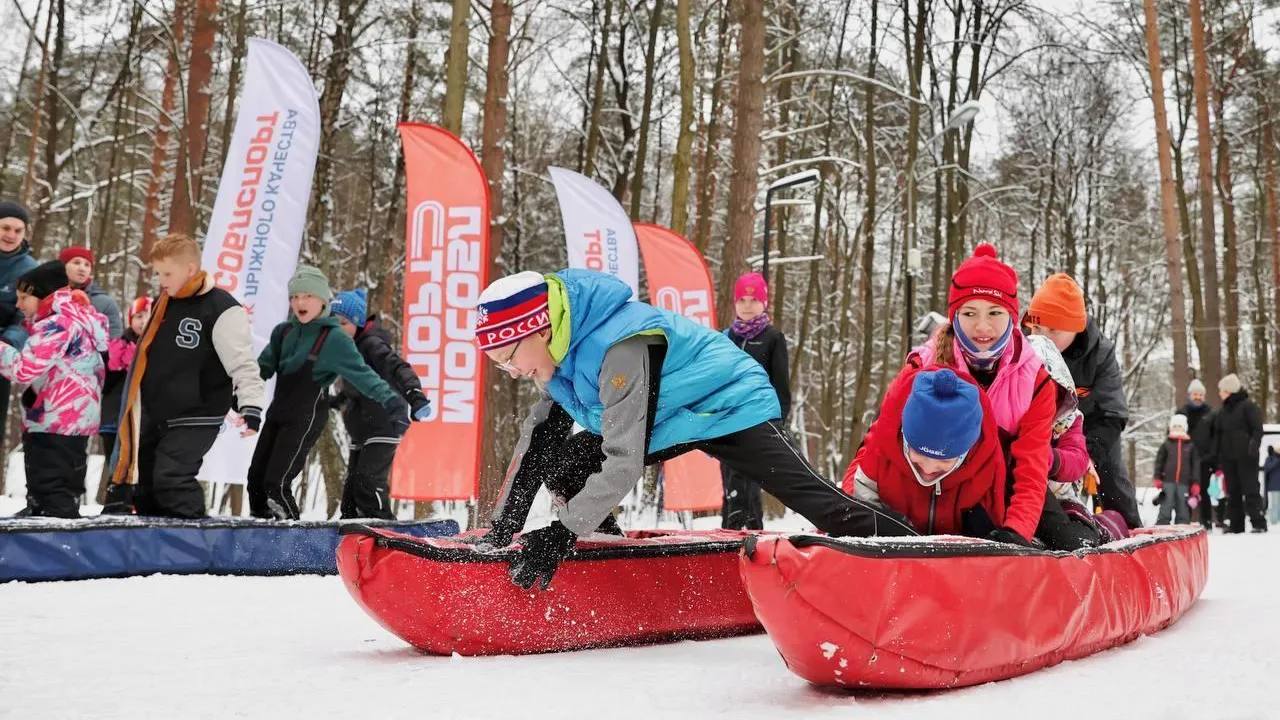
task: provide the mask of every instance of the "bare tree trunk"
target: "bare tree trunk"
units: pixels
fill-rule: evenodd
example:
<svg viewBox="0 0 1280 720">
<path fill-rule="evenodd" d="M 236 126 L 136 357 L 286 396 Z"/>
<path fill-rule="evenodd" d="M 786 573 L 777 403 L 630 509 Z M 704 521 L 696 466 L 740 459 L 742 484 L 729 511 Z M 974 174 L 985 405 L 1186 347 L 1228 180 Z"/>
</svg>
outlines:
<svg viewBox="0 0 1280 720">
<path fill-rule="evenodd" d="M 194 207 L 200 197 L 202 182 L 202 168 L 207 137 L 207 120 L 211 93 L 210 84 L 213 63 L 212 51 L 217 29 L 217 0 L 195 0 L 195 10 L 183 115 L 184 125 L 179 144 L 172 203 L 170 209 L 169 227 L 171 231 L 194 235 L 196 228 Z"/>
<path fill-rule="evenodd" d="M 728 326 L 734 317 L 733 288 L 736 277 L 746 266 L 746 258 L 754 241 L 755 202 L 758 182 L 764 91 L 763 76 L 765 24 L 763 0 L 741 0 L 740 31 L 740 66 L 738 76 L 738 92 L 735 108 L 736 122 L 733 145 L 733 171 L 729 190 L 727 236 L 722 259 L 718 304 L 721 327 Z"/>
<path fill-rule="evenodd" d="M 1275 120 L 1270 103 L 1263 99 L 1266 120 L 1263 124 L 1263 145 L 1265 157 L 1264 194 L 1265 198 L 1267 234 L 1270 242 L 1272 279 L 1271 283 L 1272 295 L 1269 315 L 1271 323 L 1268 327 L 1260 328 L 1259 332 L 1270 335 L 1269 345 L 1273 351 L 1273 357 L 1280 366 L 1280 334 L 1274 332 L 1276 325 L 1280 323 L 1280 195 L 1276 153 L 1276 141 L 1273 128 Z M 1276 391 L 1274 395 L 1277 414 L 1280 414 L 1280 368 L 1270 374 Z M 1259 292 L 1258 303 L 1260 308 L 1266 305 L 1265 293 Z"/>
<path fill-rule="evenodd" d="M 333 155 L 336 144 L 336 129 L 344 95 L 351 73 L 352 52 L 360 29 L 357 25 L 370 0 L 337 0 L 338 20 L 330 37 L 331 46 L 324 74 L 324 87 L 319 100 L 321 136 L 309 205 L 311 216 L 307 241 L 320 243 L 321 256 L 329 250 L 323 240 L 330 232 L 329 219 L 332 208 L 332 175 L 334 160 Z M 316 247 L 304 246 L 304 253 L 316 254 Z"/>
<path fill-rule="evenodd" d="M 403 152 L 397 152 L 395 169 L 389 194 L 390 200 L 384 219 L 382 237 L 399 239 L 391 245 L 398 251 L 394 255 L 383 250 L 382 265 L 387 269 L 369 301 L 385 316 L 390 315 L 399 299 L 397 292 L 397 279 L 401 277 L 403 253 L 400 249 L 405 237 L 405 223 L 402 210 L 403 190 L 405 179 L 405 162 Z M 415 80 L 418 54 L 416 44 L 421 29 L 421 16 L 417 0 L 413 1 L 408 14 L 406 59 L 397 115 L 398 122 L 408 121 Z"/>
<path fill-rule="evenodd" d="M 43 103 L 48 81 L 49 63 L 49 49 L 54 13 L 51 0 L 51 6 L 47 15 L 43 39 L 41 46 L 41 63 L 33 96 L 33 116 L 25 171 L 20 192 L 21 202 L 29 207 L 33 204 L 34 197 L 33 193 L 36 168 L 36 161 L 43 114 Z"/>
<path fill-rule="evenodd" d="M 903 241 L 904 253 L 916 246 L 918 200 L 916 190 L 916 178 L 914 169 L 918 158 L 918 145 L 922 105 L 918 102 L 910 102 L 908 110 L 908 125 L 906 138 L 907 152 L 903 173 L 904 200 L 903 205 Z M 925 29 L 927 25 L 930 3 L 926 0 L 917 0 L 915 26 L 910 53 L 908 59 L 911 97 L 920 100 L 920 89 L 923 69 Z M 904 309 L 906 327 L 914 322 L 915 295 Z M 904 332 L 900 346 L 900 355 L 905 357 L 910 347 L 911 338 L 909 333 Z M 904 23 L 909 23 L 907 0 L 902 0 Z M 867 348 L 866 355 L 868 364 L 871 352 Z M 869 375 L 870 368 L 869 363 L 865 371 Z M 914 285 L 918 279 L 908 280 Z M 904 268 L 906 268 L 906 255 L 904 254 Z"/>
<path fill-rule="evenodd" d="M 658 31 L 661 24 L 664 0 L 656 0 L 649 18 L 649 33 L 646 54 L 642 111 L 636 155 L 635 169 L 632 175 L 630 190 L 630 218 L 639 219 L 644 186 L 645 160 L 647 155 L 654 89 L 654 77 L 656 66 L 656 47 Z"/>
<path fill-rule="evenodd" d="M 864 431 L 863 421 L 870 385 L 875 336 L 874 327 L 876 293 L 874 287 L 875 232 L 877 209 L 877 155 L 875 141 L 876 120 L 875 113 L 875 83 L 866 82 L 864 92 L 863 141 L 866 184 L 862 228 L 863 244 L 859 279 L 862 305 L 862 324 L 859 357 L 853 397 L 851 442 L 856 445 L 860 440 Z M 867 76 L 874 81 L 877 71 L 878 0 L 870 0 L 869 41 Z M 919 103 L 911 103 L 911 117 L 918 122 Z M 915 142 L 913 133 L 908 140 L 909 156 L 914 150 Z M 912 75 L 913 91 L 918 78 Z M 908 323 L 911 320 L 908 307 Z"/>
<path fill-rule="evenodd" d="M 1217 187 L 1221 198 L 1223 217 L 1224 272 L 1222 286 L 1227 335 L 1227 360 L 1223 370 L 1236 373 L 1240 368 L 1240 326 L 1242 321 L 1239 304 L 1238 256 L 1239 252 L 1231 161 L 1231 152 L 1227 134 L 1221 90 L 1216 104 L 1218 121 L 1217 130 Z"/>
<path fill-rule="evenodd" d="M 699 252 L 705 254 L 709 242 L 710 230 L 717 188 L 716 155 L 720 139 L 723 87 L 722 76 L 724 71 L 729 19 L 729 14 L 726 8 L 727 0 L 717 0 L 720 12 L 718 27 L 716 60 L 712 77 L 711 94 L 708 120 L 705 132 L 705 141 L 698 180 L 698 194 L 695 223 L 694 243 Z"/>
<path fill-rule="evenodd" d="M 220 143 L 221 152 L 220 167 L 224 165 L 229 148 L 231 135 L 236 120 L 235 105 L 241 73 L 242 63 L 247 51 L 246 6 L 246 0 L 240 0 L 235 18 L 234 45 L 231 53 L 227 92 Z"/>
<path fill-rule="evenodd" d="M 589 177 L 593 176 L 595 171 L 595 160 L 600 140 L 600 129 L 605 75 L 609 72 L 609 53 L 608 46 L 610 26 L 612 19 L 613 0 L 605 0 L 605 10 L 601 30 L 599 57 L 593 83 L 590 116 L 588 125 L 586 146 L 583 163 L 583 174 Z"/>
<path fill-rule="evenodd" d="M 1209 113 L 1210 80 L 1207 66 L 1205 33 L 1200 0 L 1189 0 L 1189 6 L 1193 59 L 1193 90 L 1196 108 L 1199 189 L 1201 217 L 1201 251 L 1203 258 L 1204 326 L 1203 331 L 1205 342 L 1201 348 L 1201 371 L 1207 387 L 1215 387 L 1221 374 L 1221 315 L 1219 301 L 1213 182 L 1214 175 L 1211 154 L 1213 142 Z"/>
<path fill-rule="evenodd" d="M 1174 359 L 1174 402 L 1189 382 L 1188 354 L 1186 338 L 1185 301 L 1182 280 L 1180 252 L 1169 134 L 1164 99 L 1163 72 L 1159 39 L 1159 27 L 1154 0 L 1144 0 L 1145 29 L 1154 114 L 1161 185 L 1162 218 L 1165 241 L 1167 275 L 1170 287 L 1171 325 Z"/>
<path fill-rule="evenodd" d="M 37 34 L 36 28 L 39 16 L 43 8 L 43 0 L 38 0 L 22 55 L 21 66 L 13 95 L 14 99 L 10 109 L 9 120 L 3 134 L 3 144 L 0 148 L 0 197 L 6 196 L 6 190 L 9 165 L 9 155 L 17 134 L 17 119 L 21 112 L 23 92 L 28 76 L 29 67 L 28 62 Z M 37 110 L 33 115 L 39 115 Z M 33 139 L 36 133 L 32 133 Z"/>
<path fill-rule="evenodd" d="M 33 252 L 39 252 L 48 228 L 46 220 L 56 191 L 61 167 L 57 160 L 60 109 L 62 105 L 59 71 L 63 64 L 66 43 L 65 0 L 55 0 L 50 7 L 51 13 L 56 12 L 57 28 L 53 37 L 53 51 L 50 61 L 47 90 L 45 95 L 46 137 L 44 148 L 45 167 L 42 199 L 37 210 L 35 224 L 30 242 Z"/>
<path fill-rule="evenodd" d="M 450 40 L 445 59 L 446 75 L 446 88 L 443 112 L 443 127 L 456 135 L 461 135 L 462 119 L 466 93 L 468 69 L 469 20 L 470 0 L 453 0 L 450 28 Z"/>
<path fill-rule="evenodd" d="M 505 0 L 492 0 L 482 132 L 481 165 L 490 187 L 491 222 L 489 271 L 490 279 L 497 279 L 502 269 L 499 261 L 503 248 L 503 228 L 500 221 L 503 215 L 503 179 L 505 168 L 504 144 L 507 121 L 508 61 L 513 7 Z M 486 517 L 497 496 L 514 441 L 508 432 L 494 432 L 484 444 L 485 448 L 476 517 Z M 516 387 L 504 372 L 490 372 L 484 419 L 489 428 L 509 428 L 518 422 L 515 416 Z"/>
<path fill-rule="evenodd" d="M 180 70 L 179 57 L 185 38 L 186 10 L 186 0 L 176 0 L 173 13 L 172 32 L 159 111 L 157 117 L 151 157 L 151 172 L 144 204 L 140 256 L 141 264 L 138 269 L 137 292 L 140 296 L 149 292 L 151 272 L 143 265 L 149 261 L 151 249 L 157 238 L 160 225 L 160 196 L 165 183 L 165 167 L 173 124 L 173 116 L 178 78 Z"/>
<path fill-rule="evenodd" d="M 695 110 L 694 99 L 695 69 L 690 28 L 690 10 L 691 0 L 677 0 L 676 25 L 679 58 L 680 108 L 680 123 L 675 154 L 671 206 L 671 229 L 684 237 L 687 231 L 689 184 L 692 161 L 692 149 L 695 127 Z"/>
</svg>

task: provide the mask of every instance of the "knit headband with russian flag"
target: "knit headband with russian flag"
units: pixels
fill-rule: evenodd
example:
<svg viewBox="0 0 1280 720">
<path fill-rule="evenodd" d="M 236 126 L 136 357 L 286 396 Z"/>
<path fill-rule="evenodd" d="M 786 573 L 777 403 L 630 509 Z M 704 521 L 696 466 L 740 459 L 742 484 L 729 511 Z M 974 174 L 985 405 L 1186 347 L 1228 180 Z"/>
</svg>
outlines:
<svg viewBox="0 0 1280 720">
<path fill-rule="evenodd" d="M 545 278 L 537 272 L 526 271 L 497 280 L 482 292 L 478 301 L 475 333 L 477 346 L 484 351 L 496 349 L 509 345 L 550 326 L 548 303 L 548 288 Z"/>
</svg>

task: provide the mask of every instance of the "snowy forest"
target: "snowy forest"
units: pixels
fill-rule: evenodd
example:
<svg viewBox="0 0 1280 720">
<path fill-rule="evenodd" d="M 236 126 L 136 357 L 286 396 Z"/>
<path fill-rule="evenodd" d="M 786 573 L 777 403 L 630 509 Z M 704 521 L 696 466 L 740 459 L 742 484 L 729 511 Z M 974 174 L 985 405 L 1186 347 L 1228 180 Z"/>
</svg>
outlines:
<svg viewBox="0 0 1280 720">
<path fill-rule="evenodd" d="M 1141 478 L 1170 412 L 1194 374 L 1212 388 L 1223 374 L 1236 371 L 1270 418 L 1280 416 L 1280 197 L 1279 182 L 1280 17 L 1275 0 L 1118 0 L 1075 7 L 1048 0 L 474 0 L 318 0 L 308 3 L 231 0 L 10 0 L 0 11 L 6 38 L 0 50 L 0 194 L 32 208 L 32 250 L 43 260 L 70 243 L 90 245 L 100 258 L 95 279 L 120 299 L 152 292 L 147 248 L 167 230 L 201 236 L 212 206 L 235 114 L 247 38 L 275 39 L 301 57 L 319 90 L 323 134 L 302 258 L 327 270 L 335 288 L 367 286 L 373 306 L 394 326 L 400 316 L 405 227 L 404 172 L 396 129 L 398 119 L 441 124 L 473 147 L 492 185 L 492 277 L 527 269 L 550 271 L 566 265 L 564 236 L 547 166 L 572 168 L 608 186 L 634 219 L 668 225 L 704 252 L 717 284 L 720 325 L 731 319 L 733 280 L 761 257 L 764 189 L 779 178 L 812 168 L 821 181 L 778 194 L 772 210 L 771 316 L 789 340 L 795 404 L 790 423 L 823 473 L 839 477 L 911 342 L 917 318 L 944 307 L 948 278 L 976 243 L 989 240 L 1021 274 L 1023 305 L 1046 275 L 1061 270 L 1079 279 L 1103 333 L 1116 341 L 1130 407 L 1127 449 L 1131 477 Z M 526 392 L 501 373 L 491 373 L 483 502 L 489 500 L 512 447 Z M 332 436 L 317 451 L 328 477 L 340 482 L 342 457 Z M 7 448 L 16 447 L 18 422 L 11 422 Z"/>
</svg>

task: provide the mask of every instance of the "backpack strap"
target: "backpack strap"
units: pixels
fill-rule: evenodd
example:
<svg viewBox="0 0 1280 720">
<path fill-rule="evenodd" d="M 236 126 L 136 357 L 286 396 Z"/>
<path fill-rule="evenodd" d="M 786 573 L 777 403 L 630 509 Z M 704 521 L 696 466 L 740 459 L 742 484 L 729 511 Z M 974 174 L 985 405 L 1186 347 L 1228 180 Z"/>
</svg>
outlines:
<svg viewBox="0 0 1280 720">
<path fill-rule="evenodd" d="M 309 352 L 307 358 L 308 362 L 314 362 L 317 358 L 319 354 L 331 328 L 327 327 L 322 328 L 317 338 Z"/>
</svg>

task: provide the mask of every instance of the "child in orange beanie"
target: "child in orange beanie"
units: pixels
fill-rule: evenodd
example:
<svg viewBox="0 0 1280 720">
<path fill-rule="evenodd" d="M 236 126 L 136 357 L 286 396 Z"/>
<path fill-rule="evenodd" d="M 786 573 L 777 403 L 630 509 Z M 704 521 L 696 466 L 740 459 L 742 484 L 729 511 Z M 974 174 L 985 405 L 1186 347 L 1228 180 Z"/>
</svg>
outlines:
<svg viewBox="0 0 1280 720">
<path fill-rule="evenodd" d="M 1103 336 L 1093 319 L 1088 316 L 1083 289 L 1068 274 L 1056 273 L 1047 279 L 1033 297 L 1022 321 L 1027 334 L 1047 336 L 1060 351 L 1075 382 L 1088 450 L 1099 476 L 1099 498 L 1104 508 L 1119 511 L 1130 528 L 1142 527 L 1133 486 L 1127 476 L 1121 454 L 1120 437 L 1128 421 L 1127 405 L 1113 342 Z"/>
</svg>

